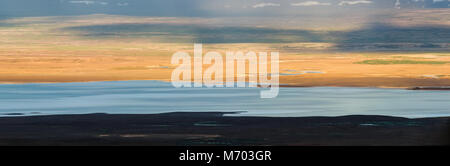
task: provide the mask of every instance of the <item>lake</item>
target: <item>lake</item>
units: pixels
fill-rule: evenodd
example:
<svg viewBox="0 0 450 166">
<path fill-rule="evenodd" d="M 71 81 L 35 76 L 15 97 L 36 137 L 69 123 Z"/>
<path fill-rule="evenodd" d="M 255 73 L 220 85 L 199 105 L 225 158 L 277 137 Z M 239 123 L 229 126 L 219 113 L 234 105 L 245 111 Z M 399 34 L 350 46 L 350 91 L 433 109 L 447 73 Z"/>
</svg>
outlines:
<svg viewBox="0 0 450 166">
<path fill-rule="evenodd" d="M 326 87 L 290 88 L 280 88 L 279 97 L 272 99 L 260 99 L 260 88 L 173 88 L 171 83 L 158 81 L 114 81 L 110 82 L 59 83 L 11 84 L 0 84 L 0 116 L 22 116 L 68 114 L 104 113 L 117 114 L 147 114 L 173 112 L 242 112 L 238 114 L 232 114 L 227 116 L 258 116 L 281 117 L 326 116 L 357 115 L 383 115 L 415 118 L 420 117 L 431 117 L 450 116 L 450 91 L 417 91 L 398 89 L 363 88 Z"/>
</svg>

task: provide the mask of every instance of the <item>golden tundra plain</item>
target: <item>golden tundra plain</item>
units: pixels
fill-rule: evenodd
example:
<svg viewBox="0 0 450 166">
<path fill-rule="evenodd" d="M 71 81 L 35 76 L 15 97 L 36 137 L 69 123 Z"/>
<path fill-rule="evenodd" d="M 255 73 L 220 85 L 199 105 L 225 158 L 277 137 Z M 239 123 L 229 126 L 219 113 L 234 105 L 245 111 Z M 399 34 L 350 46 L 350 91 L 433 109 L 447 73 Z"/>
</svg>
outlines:
<svg viewBox="0 0 450 166">
<path fill-rule="evenodd" d="M 0 20 L 0 82 L 7 83 L 77 82 L 94 81 L 142 80 L 155 80 L 170 81 L 172 71 L 176 66 L 171 65 L 171 55 L 178 51 L 193 52 L 193 43 L 203 43 L 204 51 L 216 51 L 220 52 L 231 51 L 280 51 L 280 83 L 289 86 L 344 86 L 367 87 L 390 87 L 401 88 L 419 86 L 450 86 L 450 46 L 449 41 L 450 11 L 446 9 L 394 13 L 378 25 L 366 23 L 359 18 L 349 19 L 348 24 L 337 26 L 330 19 L 324 26 L 322 19 L 320 25 L 312 23 L 300 25 L 294 24 L 283 24 L 282 28 L 268 25 L 263 21 L 250 18 L 197 18 L 141 17 L 101 15 L 42 17 L 9 18 Z M 302 19 L 297 22 L 308 22 Z"/>
</svg>

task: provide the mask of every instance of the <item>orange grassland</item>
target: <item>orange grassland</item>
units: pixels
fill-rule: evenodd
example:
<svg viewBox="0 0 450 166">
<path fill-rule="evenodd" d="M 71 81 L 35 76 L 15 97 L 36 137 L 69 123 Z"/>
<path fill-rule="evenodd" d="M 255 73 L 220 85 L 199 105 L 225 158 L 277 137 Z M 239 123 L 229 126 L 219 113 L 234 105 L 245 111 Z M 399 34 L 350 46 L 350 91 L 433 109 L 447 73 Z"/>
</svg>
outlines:
<svg viewBox="0 0 450 166">
<path fill-rule="evenodd" d="M 160 42 L 156 39 L 136 38 L 83 38 L 78 34 L 61 30 L 65 27 L 92 24 L 107 24 L 107 21 L 77 18 L 55 24 L 50 18 L 29 18 L 3 21 L 6 26 L 0 26 L 0 83 L 76 82 L 95 81 L 144 80 L 155 80 L 170 81 L 172 70 L 177 67 L 170 64 L 172 54 L 178 51 L 192 52 L 193 44 Z M 204 51 L 256 51 L 280 51 L 280 83 L 292 86 L 345 86 L 368 87 L 396 87 L 400 88 L 418 86 L 450 86 L 450 58 L 450 53 L 445 51 L 427 52 L 359 52 L 331 51 L 327 49 L 333 47 L 333 43 L 234 43 L 230 44 L 204 44 Z M 310 51 L 297 51 L 291 48 L 302 48 Z M 378 61 L 385 62 L 402 62 L 400 63 L 377 63 Z"/>
</svg>

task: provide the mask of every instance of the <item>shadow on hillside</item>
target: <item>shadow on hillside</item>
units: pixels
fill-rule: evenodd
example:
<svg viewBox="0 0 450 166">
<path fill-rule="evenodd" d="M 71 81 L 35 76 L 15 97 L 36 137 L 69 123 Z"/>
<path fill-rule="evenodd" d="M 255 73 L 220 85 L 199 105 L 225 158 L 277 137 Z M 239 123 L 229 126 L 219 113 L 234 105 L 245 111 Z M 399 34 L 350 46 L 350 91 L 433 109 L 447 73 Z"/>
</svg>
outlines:
<svg viewBox="0 0 450 166">
<path fill-rule="evenodd" d="M 396 27 L 384 24 L 375 24 L 367 28 L 353 31 L 319 31 L 297 30 L 289 30 L 265 28 L 239 27 L 210 27 L 190 25 L 156 24 L 109 24 L 107 25 L 79 26 L 64 28 L 63 30 L 75 32 L 82 37 L 95 39 L 104 38 L 145 38 L 156 39 L 161 42 L 178 43 L 282 43 L 322 42 L 336 43 L 336 49 L 344 50 L 361 49 L 365 48 L 396 49 L 408 48 L 408 47 L 432 49 L 448 49 L 450 41 L 450 27 Z"/>
</svg>

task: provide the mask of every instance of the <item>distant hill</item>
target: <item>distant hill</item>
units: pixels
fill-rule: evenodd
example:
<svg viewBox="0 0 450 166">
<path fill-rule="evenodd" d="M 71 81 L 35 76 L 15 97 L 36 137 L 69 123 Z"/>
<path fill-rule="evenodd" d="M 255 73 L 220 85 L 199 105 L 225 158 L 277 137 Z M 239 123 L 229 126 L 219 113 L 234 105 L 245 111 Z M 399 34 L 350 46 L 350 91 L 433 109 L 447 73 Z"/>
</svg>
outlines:
<svg viewBox="0 0 450 166">
<path fill-rule="evenodd" d="M 268 0 L 261 3 L 263 1 L 251 0 L 246 1 L 238 0 L 229 0 L 225 1 L 221 0 L 0 0 L 0 17 L 10 16 L 14 17 L 21 16 L 45 16 L 68 15 L 78 15 L 102 13 L 107 14 L 133 15 L 142 16 L 228 16 L 232 15 L 243 16 L 248 16 L 252 15 L 256 16 L 273 15 L 298 15 L 314 13 L 327 13 L 335 11 L 346 12 L 362 12 L 357 10 L 348 10 L 351 9 L 359 9 L 370 8 L 375 9 L 398 8 L 449 8 L 449 0 L 344 0 L 308 0 L 319 2 L 317 3 L 303 3 L 307 0 Z"/>
</svg>

